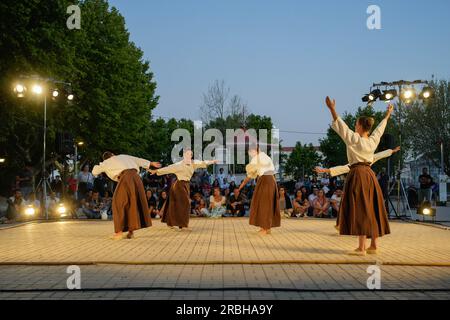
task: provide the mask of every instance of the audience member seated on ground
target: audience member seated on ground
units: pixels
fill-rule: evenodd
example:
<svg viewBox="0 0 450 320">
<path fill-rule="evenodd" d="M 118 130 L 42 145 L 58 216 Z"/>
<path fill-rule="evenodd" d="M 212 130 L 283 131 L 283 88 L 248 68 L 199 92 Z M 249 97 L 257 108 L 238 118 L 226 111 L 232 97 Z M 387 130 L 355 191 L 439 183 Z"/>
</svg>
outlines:
<svg viewBox="0 0 450 320">
<path fill-rule="evenodd" d="M 51 191 L 49 195 L 46 200 L 46 206 L 48 211 L 50 215 L 54 217 L 58 217 L 59 216 L 57 212 L 58 205 L 60 204 L 60 199 L 59 199 L 54 191 Z"/>
<path fill-rule="evenodd" d="M 101 201 L 98 191 L 94 191 L 92 194 L 92 198 L 91 199 L 87 204 L 83 211 L 87 218 L 90 219 L 100 219 L 101 217 L 101 212 L 102 210 L 104 205 Z"/>
<path fill-rule="evenodd" d="M 297 190 L 296 195 L 293 201 L 293 215 L 297 217 L 303 217 L 307 216 L 308 210 L 310 206 L 310 204 L 308 200 L 304 197 L 302 192 L 301 190 Z"/>
<path fill-rule="evenodd" d="M 281 186 L 279 188 L 279 201 L 280 213 L 282 217 L 290 218 L 293 212 L 293 209 L 291 200 L 289 195 L 286 191 L 285 187 Z"/>
<path fill-rule="evenodd" d="M 159 216 L 162 217 L 163 213 L 162 210 L 165 203 L 167 199 L 167 192 L 164 190 L 162 190 L 159 195 L 158 200 L 157 209 L 155 213 Z"/>
<path fill-rule="evenodd" d="M 106 210 L 108 215 L 112 215 L 112 197 L 110 195 L 109 191 L 105 191 L 103 196 L 102 201 L 104 205 L 104 209 Z"/>
<path fill-rule="evenodd" d="M 211 186 L 209 182 L 204 182 L 202 186 L 202 193 L 204 197 L 209 197 L 211 193 Z"/>
<path fill-rule="evenodd" d="M 208 216 L 208 213 L 206 201 L 200 193 L 196 193 L 193 198 L 192 205 L 192 212 L 191 212 L 193 216 L 200 217 Z"/>
<path fill-rule="evenodd" d="M 341 188 L 337 188 L 332 196 L 330 201 L 332 209 L 332 215 L 333 217 L 337 217 L 339 210 L 340 205 L 343 194 L 343 192 Z"/>
<path fill-rule="evenodd" d="M 233 192 L 229 197 L 227 206 L 228 214 L 232 216 L 243 217 L 245 214 L 245 204 L 246 200 L 245 195 L 241 193 L 238 187 L 233 188 Z"/>
<path fill-rule="evenodd" d="M 7 200 L 8 204 L 6 218 L 11 221 L 13 221 L 20 218 L 25 208 L 27 203 L 26 202 L 22 195 L 22 193 L 20 189 L 18 189 L 14 191 L 14 195 Z"/>
<path fill-rule="evenodd" d="M 219 187 L 217 187 L 213 189 L 213 195 L 210 197 L 210 201 L 208 217 L 217 218 L 221 217 L 226 214 L 226 197 L 222 195 Z"/>
<path fill-rule="evenodd" d="M 313 207 L 313 211 L 314 217 L 318 217 L 320 218 L 325 217 L 329 217 L 329 212 L 330 204 L 329 200 L 325 197 L 325 193 L 323 189 L 318 191 L 318 196 L 315 198 Z"/>
<path fill-rule="evenodd" d="M 155 198 L 151 189 L 147 189 L 146 191 L 146 195 L 149 211 L 151 218 L 157 218 L 161 217 L 157 214 L 157 203 L 156 198 Z"/>
<path fill-rule="evenodd" d="M 313 216 L 313 214 L 314 202 L 317 197 L 319 190 L 317 186 L 315 184 L 312 189 L 311 195 L 310 193 L 308 197 L 309 205 L 310 205 L 308 211 L 309 215 L 312 216 Z"/>
</svg>

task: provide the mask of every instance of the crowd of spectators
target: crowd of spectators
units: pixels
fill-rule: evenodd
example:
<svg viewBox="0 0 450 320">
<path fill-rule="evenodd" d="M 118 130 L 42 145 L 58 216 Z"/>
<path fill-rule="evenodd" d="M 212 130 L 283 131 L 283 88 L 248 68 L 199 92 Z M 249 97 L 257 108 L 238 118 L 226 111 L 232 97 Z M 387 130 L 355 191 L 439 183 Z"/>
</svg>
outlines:
<svg viewBox="0 0 450 320">
<path fill-rule="evenodd" d="M 51 179 L 50 189 L 46 200 L 47 210 L 51 215 L 55 214 L 57 206 L 64 200 L 65 205 L 71 208 L 70 212 L 73 218 L 102 219 L 112 219 L 112 195 L 114 191 L 114 183 L 104 175 L 94 177 L 88 164 L 84 164 L 77 177 L 71 177 L 64 181 L 57 175 Z M 240 182 L 234 174 L 226 174 L 222 168 L 217 175 L 211 175 L 206 170 L 195 172 L 190 184 L 191 198 L 191 216 L 216 218 L 227 217 L 242 217 L 248 215 L 253 192 L 256 181 L 251 181 L 242 190 L 238 190 Z M 306 177 L 297 181 L 286 182 L 279 184 L 279 204 L 282 217 L 287 218 L 304 218 L 308 217 L 323 218 L 332 218 L 337 216 L 343 193 L 341 181 L 334 178 L 320 177 Z M 34 182 L 31 167 L 26 166 L 16 178 L 14 193 L 8 200 L 8 209 L 3 219 L 10 220 L 17 219 L 27 206 L 33 206 L 37 212 L 41 211 L 42 186 L 38 184 L 38 189 L 33 189 Z M 147 172 L 142 172 L 141 176 L 145 187 L 150 216 L 157 219 L 161 217 L 164 204 L 168 197 L 168 191 L 176 179 L 174 175 L 158 176 L 151 175 Z M 425 170 L 421 178 L 421 189 L 428 191 L 431 179 Z M 381 186 L 385 185 L 382 172 L 379 177 Z"/>
</svg>

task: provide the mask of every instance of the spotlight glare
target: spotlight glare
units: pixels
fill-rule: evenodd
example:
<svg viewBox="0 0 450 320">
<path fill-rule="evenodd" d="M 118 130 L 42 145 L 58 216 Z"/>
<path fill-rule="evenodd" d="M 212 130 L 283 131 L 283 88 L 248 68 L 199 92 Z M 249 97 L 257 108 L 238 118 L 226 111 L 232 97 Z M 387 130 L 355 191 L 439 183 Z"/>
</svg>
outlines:
<svg viewBox="0 0 450 320">
<path fill-rule="evenodd" d="M 428 99 L 432 97 L 434 93 L 434 89 L 430 87 L 424 87 L 419 97 L 421 98 L 419 99 Z"/>
<path fill-rule="evenodd" d="M 20 84 L 18 84 L 17 86 L 16 84 L 15 91 L 18 93 L 23 93 L 24 91 L 24 86 Z"/>
<path fill-rule="evenodd" d="M 0 163 L 5 163 L 6 161 L 6 159 L 4 158 L 0 158 Z"/>
<path fill-rule="evenodd" d="M 403 100 L 409 101 L 413 100 L 416 96 L 416 92 L 415 92 L 414 88 L 407 88 L 402 92 L 402 96 Z"/>
<path fill-rule="evenodd" d="M 68 100 L 71 101 L 74 99 L 74 95 L 73 94 L 69 94 L 67 97 Z"/>
<path fill-rule="evenodd" d="M 42 93 L 43 89 L 41 88 L 43 87 L 37 84 L 35 84 L 34 86 L 33 84 L 32 91 L 33 93 L 38 94 L 38 95 Z"/>
<path fill-rule="evenodd" d="M 65 206 L 63 205 L 65 204 L 60 204 L 57 209 L 58 215 L 59 213 L 61 217 L 65 217 L 66 216 L 66 212 L 67 210 Z"/>
<path fill-rule="evenodd" d="M 29 216 L 33 216 L 35 213 L 35 208 L 31 205 L 30 205 L 26 207 L 25 210 L 25 215 Z"/>
<path fill-rule="evenodd" d="M 59 96 L 59 94 L 58 90 L 55 89 L 54 91 L 53 89 L 52 96 L 55 98 Z"/>
</svg>

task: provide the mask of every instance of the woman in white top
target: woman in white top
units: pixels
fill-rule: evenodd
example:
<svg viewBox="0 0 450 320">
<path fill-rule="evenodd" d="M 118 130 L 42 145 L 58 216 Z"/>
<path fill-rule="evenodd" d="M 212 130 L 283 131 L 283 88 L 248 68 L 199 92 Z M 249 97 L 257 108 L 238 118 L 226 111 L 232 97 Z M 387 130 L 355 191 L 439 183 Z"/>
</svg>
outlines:
<svg viewBox="0 0 450 320">
<path fill-rule="evenodd" d="M 183 155 L 183 159 L 179 162 L 163 168 L 155 170 L 148 170 L 152 174 L 163 175 L 172 174 L 176 175 L 177 181 L 171 186 L 167 200 L 162 210 L 162 217 L 161 221 L 165 223 L 170 227 L 188 228 L 191 207 L 190 192 L 190 181 L 196 169 L 203 168 L 207 168 L 208 165 L 217 163 L 217 160 L 207 161 L 198 161 L 192 159 L 193 155 L 192 151 L 188 149 L 185 149 Z"/>
<path fill-rule="evenodd" d="M 263 152 L 260 152 L 258 147 L 255 145 L 249 147 L 249 154 L 252 159 L 246 167 L 247 176 L 240 185 L 239 190 L 241 190 L 252 179 L 257 179 L 257 183 L 252 197 L 250 209 L 250 224 L 261 228 L 259 232 L 263 235 L 270 234 L 271 228 L 280 226 L 281 220 L 279 205 L 279 197 L 277 185 L 274 175 L 275 168 L 271 159 L 268 155 Z"/>
<path fill-rule="evenodd" d="M 210 196 L 210 201 L 209 212 L 208 216 L 214 218 L 219 218 L 223 216 L 226 212 L 226 197 L 221 194 L 221 191 L 219 187 L 215 187 L 213 191 L 213 195 Z"/>
<path fill-rule="evenodd" d="M 345 123 L 338 115 L 335 109 L 335 101 L 327 97 L 326 103 L 332 115 L 333 119 L 332 127 L 345 143 L 347 148 L 347 156 L 350 166 L 350 171 L 347 177 L 344 189 L 344 193 L 341 203 L 339 213 L 339 227 L 341 235 L 354 235 L 359 236 L 359 245 L 357 249 L 349 253 L 353 255 L 365 255 L 366 253 L 373 254 L 377 254 L 377 238 L 390 233 L 389 225 L 385 206 L 382 191 L 377 179 L 370 167 L 374 160 L 374 155 L 387 124 L 387 122 L 393 110 L 393 106 L 389 104 L 385 117 L 374 131 L 370 134 L 374 121 L 372 117 L 361 117 L 357 119 L 355 127 L 355 132 L 349 129 Z M 371 243 L 370 247 L 366 249 L 366 238 L 371 238 Z"/>
</svg>

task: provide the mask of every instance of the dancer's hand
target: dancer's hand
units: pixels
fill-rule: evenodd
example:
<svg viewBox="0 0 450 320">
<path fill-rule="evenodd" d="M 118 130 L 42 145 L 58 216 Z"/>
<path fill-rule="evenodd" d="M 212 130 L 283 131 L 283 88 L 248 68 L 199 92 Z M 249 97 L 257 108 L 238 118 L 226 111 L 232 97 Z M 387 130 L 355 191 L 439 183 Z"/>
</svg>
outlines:
<svg viewBox="0 0 450 320">
<path fill-rule="evenodd" d="M 320 174 L 323 173 L 330 173 L 330 169 L 318 167 L 314 167 L 316 168 L 314 169 L 316 173 Z"/>
<path fill-rule="evenodd" d="M 394 109 L 394 108 L 393 104 L 390 103 L 387 108 L 386 114 L 385 118 L 386 116 L 386 119 L 389 119 Z"/>
<path fill-rule="evenodd" d="M 210 160 L 209 163 L 212 164 L 218 164 L 219 162 L 219 160 L 215 159 L 214 160 Z"/>
<path fill-rule="evenodd" d="M 335 110 L 335 108 L 336 104 L 335 99 L 331 100 L 330 97 L 327 96 L 326 99 L 326 103 L 327 107 L 331 110 Z"/>
<path fill-rule="evenodd" d="M 150 162 L 150 167 L 161 168 L 161 164 L 158 162 Z"/>
<path fill-rule="evenodd" d="M 152 175 L 155 175 L 157 172 L 157 170 L 151 169 L 146 170 Z"/>
<path fill-rule="evenodd" d="M 393 154 L 400 151 L 401 147 L 400 149 L 400 146 L 398 146 L 392 150 L 392 152 Z"/>
</svg>

